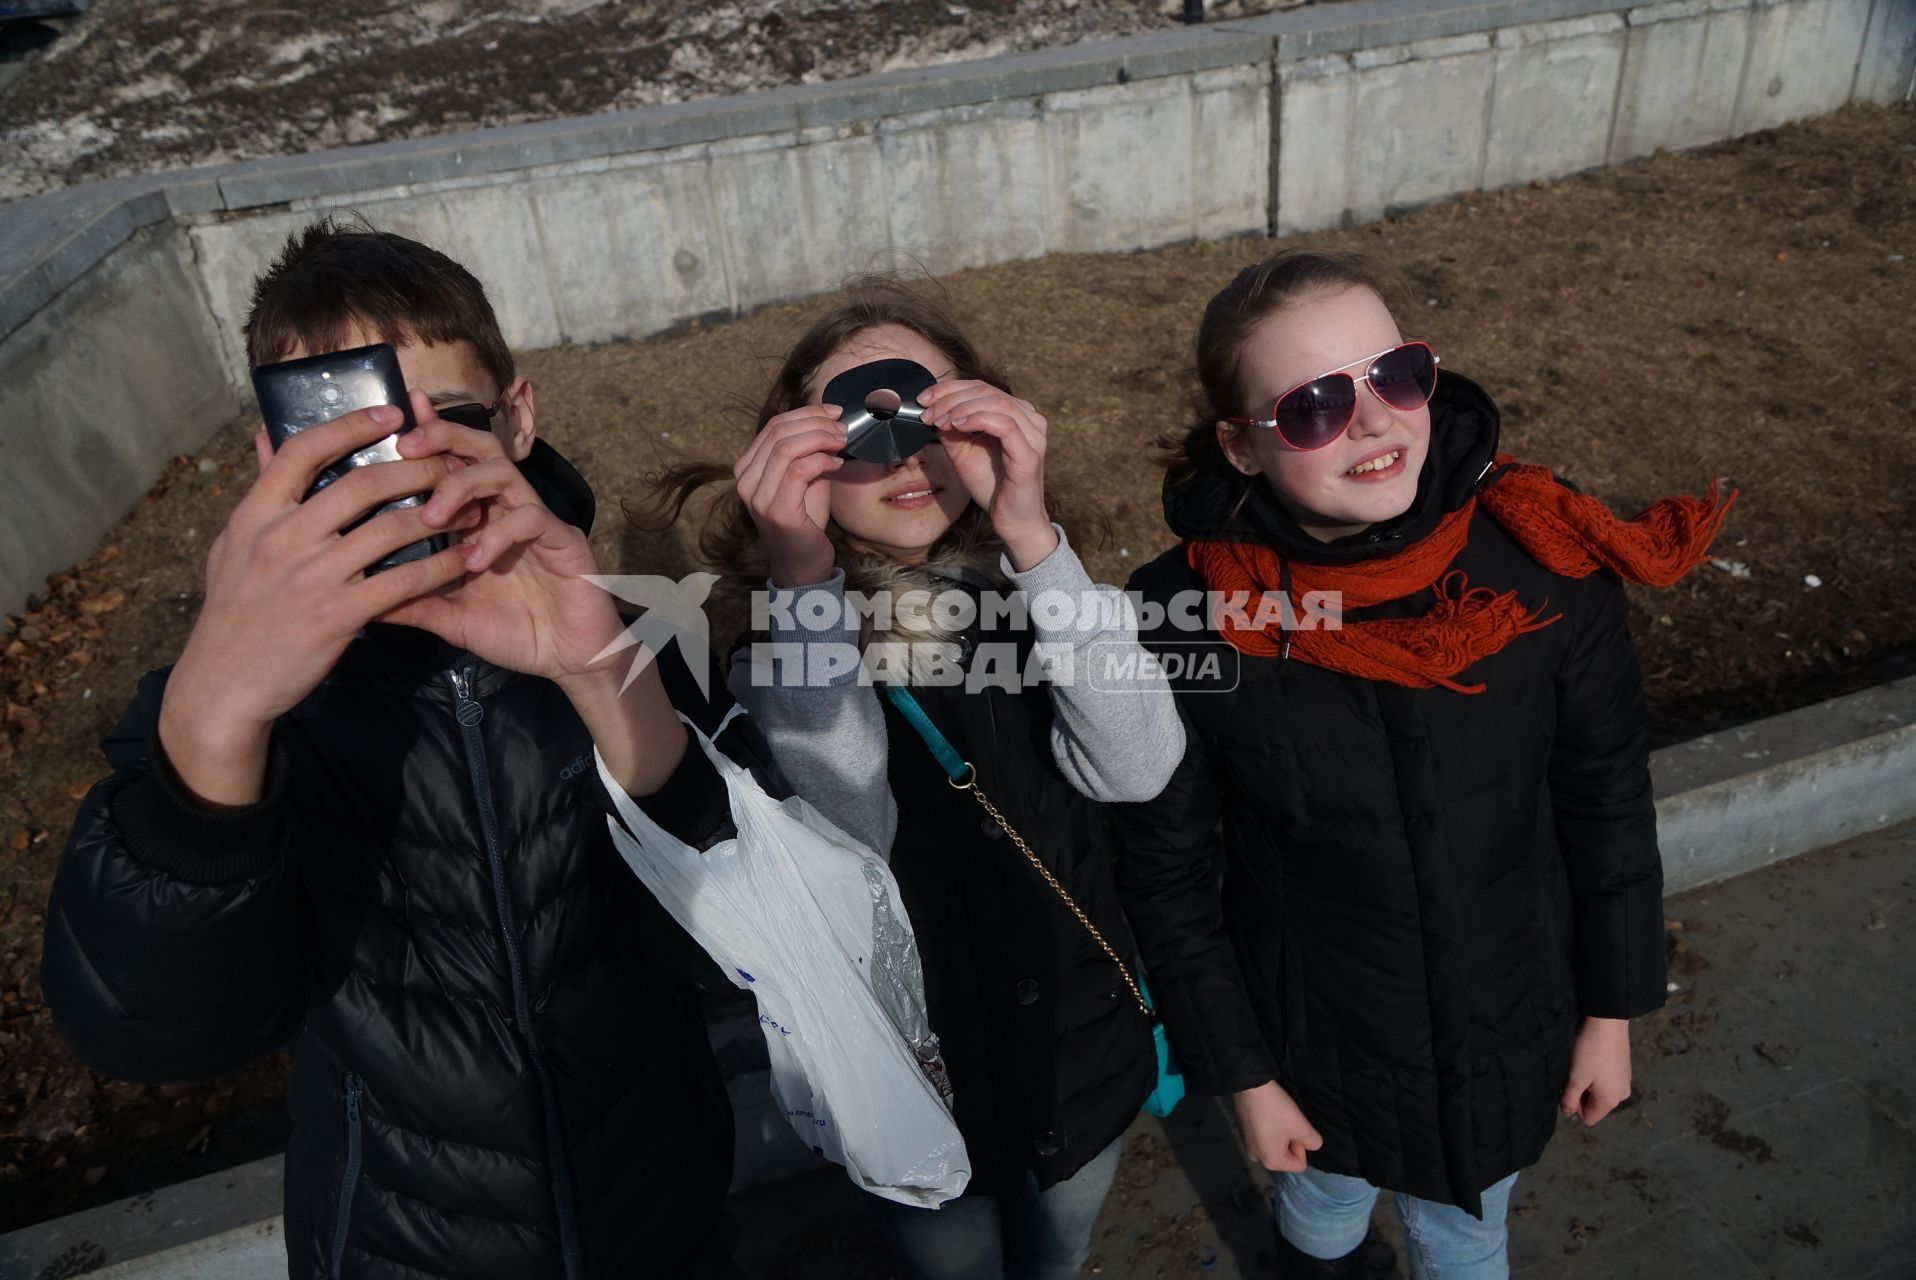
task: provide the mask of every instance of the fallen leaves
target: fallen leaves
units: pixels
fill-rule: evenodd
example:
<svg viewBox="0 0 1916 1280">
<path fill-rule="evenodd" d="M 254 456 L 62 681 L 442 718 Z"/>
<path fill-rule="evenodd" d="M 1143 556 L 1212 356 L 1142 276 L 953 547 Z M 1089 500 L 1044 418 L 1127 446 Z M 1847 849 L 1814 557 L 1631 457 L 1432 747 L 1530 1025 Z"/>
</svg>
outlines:
<svg viewBox="0 0 1916 1280">
<path fill-rule="evenodd" d="M 77 604 L 80 612 L 89 616 L 97 616 L 117 609 L 126 601 L 126 593 L 123 588 L 115 587 L 93 598 L 82 600 Z"/>
<path fill-rule="evenodd" d="M 30 746 L 45 723 L 40 708 L 65 681 L 91 665 L 95 649 L 104 636 L 103 620 L 123 609 L 132 597 L 126 586 L 114 581 L 115 572 L 107 567 L 119 558 L 119 546 L 105 546 L 86 563 L 48 577 L 45 589 L 28 600 L 25 613 L 0 620 L 0 636 L 6 641 L 0 648 L 0 765 L 9 762 Z"/>
</svg>

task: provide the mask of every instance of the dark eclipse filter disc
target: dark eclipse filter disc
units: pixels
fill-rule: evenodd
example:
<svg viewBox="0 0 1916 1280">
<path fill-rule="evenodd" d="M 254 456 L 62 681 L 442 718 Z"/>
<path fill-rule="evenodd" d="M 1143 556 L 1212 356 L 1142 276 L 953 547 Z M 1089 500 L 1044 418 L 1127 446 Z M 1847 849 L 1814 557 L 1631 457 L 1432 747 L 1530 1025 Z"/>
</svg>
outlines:
<svg viewBox="0 0 1916 1280">
<path fill-rule="evenodd" d="M 834 376 L 823 392 L 822 402 L 842 408 L 841 420 L 847 430 L 847 445 L 838 453 L 841 458 L 890 464 L 909 458 L 937 436 L 936 429 L 922 423 L 924 411 L 916 397 L 937 382 L 933 373 L 915 362 L 902 359 L 886 359 L 860 365 Z"/>
</svg>

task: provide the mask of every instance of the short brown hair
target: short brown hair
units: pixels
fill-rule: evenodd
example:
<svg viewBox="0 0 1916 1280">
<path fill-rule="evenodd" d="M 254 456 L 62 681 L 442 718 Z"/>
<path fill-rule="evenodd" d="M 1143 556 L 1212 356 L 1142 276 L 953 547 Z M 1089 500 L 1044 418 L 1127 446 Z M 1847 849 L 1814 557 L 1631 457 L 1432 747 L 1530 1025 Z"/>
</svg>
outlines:
<svg viewBox="0 0 1916 1280">
<path fill-rule="evenodd" d="M 1224 461 L 1215 424 L 1233 417 L 1252 416 L 1242 402 L 1242 356 L 1244 345 L 1259 324 L 1305 295 L 1357 287 L 1369 289 L 1387 302 L 1397 290 L 1384 273 L 1363 256 L 1354 253 L 1290 249 L 1243 269 L 1207 303 L 1194 343 L 1195 369 L 1198 383 L 1193 420 L 1181 437 L 1167 437 L 1158 442 L 1165 452 L 1162 462 L 1177 480 L 1187 480 L 1206 466 Z"/>
<path fill-rule="evenodd" d="M 468 270 L 438 250 L 396 234 L 380 231 L 359 218 L 339 221 L 329 215 L 291 235 L 277 259 L 254 282 L 251 310 L 244 326 L 248 363 L 255 366 L 281 360 L 296 346 L 312 351 L 336 348 L 353 328 L 365 329 L 396 345 L 409 339 L 435 345 L 466 341 L 502 393 L 514 380 L 515 364 L 483 287 Z"/>
</svg>

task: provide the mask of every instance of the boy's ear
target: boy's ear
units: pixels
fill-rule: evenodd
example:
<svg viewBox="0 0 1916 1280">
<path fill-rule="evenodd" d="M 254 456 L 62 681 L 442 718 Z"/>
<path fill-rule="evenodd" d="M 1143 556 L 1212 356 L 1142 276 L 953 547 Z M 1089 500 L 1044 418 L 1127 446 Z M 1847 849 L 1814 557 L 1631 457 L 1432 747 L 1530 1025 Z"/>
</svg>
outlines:
<svg viewBox="0 0 1916 1280">
<path fill-rule="evenodd" d="M 519 376 L 511 383 L 501 401 L 501 411 L 492 428 L 505 448 L 507 455 L 515 462 L 523 461 L 529 455 L 536 435 L 533 386 L 527 378 Z"/>
</svg>

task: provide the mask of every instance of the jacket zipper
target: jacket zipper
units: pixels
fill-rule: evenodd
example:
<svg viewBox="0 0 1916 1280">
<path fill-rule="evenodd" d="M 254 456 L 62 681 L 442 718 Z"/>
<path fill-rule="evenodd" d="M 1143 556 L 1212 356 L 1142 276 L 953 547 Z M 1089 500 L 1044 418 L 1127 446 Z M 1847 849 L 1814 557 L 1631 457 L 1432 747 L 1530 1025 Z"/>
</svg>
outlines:
<svg viewBox="0 0 1916 1280">
<path fill-rule="evenodd" d="M 329 1276 L 337 1280 L 343 1275 L 343 1257 L 347 1241 L 352 1205 L 362 1161 L 361 1106 L 362 1080 L 357 1074 L 348 1073 L 345 1078 L 345 1112 L 347 1128 L 347 1158 L 338 1203 L 335 1232 L 331 1252 Z"/>
<path fill-rule="evenodd" d="M 567 1280 L 583 1280 L 583 1267 L 575 1214 L 574 1196 L 556 1092 L 532 1019 L 498 832 L 486 754 L 480 728 L 485 711 L 471 691 L 471 668 L 445 672 L 455 695 L 455 715 L 460 727 L 489 864 L 497 919 L 508 963 L 516 1020 L 539 1084 L 546 1122 L 548 1161 L 552 1170 L 552 1191 L 557 1213 L 562 1255 Z"/>
</svg>

